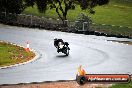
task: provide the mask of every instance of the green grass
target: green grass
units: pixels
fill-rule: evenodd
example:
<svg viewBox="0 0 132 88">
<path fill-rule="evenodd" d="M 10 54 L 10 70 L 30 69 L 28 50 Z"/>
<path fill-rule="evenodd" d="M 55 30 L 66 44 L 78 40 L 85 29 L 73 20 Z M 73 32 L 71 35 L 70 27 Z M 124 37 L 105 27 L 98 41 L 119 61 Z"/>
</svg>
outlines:
<svg viewBox="0 0 132 88">
<path fill-rule="evenodd" d="M 108 88 L 132 88 L 132 80 L 130 83 L 126 84 L 116 84 Z"/>
<path fill-rule="evenodd" d="M 95 31 L 97 31 L 109 34 L 119 35 L 132 36 L 132 28 L 124 27 L 116 26 L 106 25 L 96 24 L 91 26 L 94 28 L 91 28 Z"/>
<path fill-rule="evenodd" d="M 14 64 L 24 62 L 33 58 L 35 55 L 33 52 L 27 52 L 22 48 L 18 46 L 12 45 L 4 42 L 0 42 L 0 66 L 5 66 Z"/>
<path fill-rule="evenodd" d="M 96 14 L 92 16 L 94 22 L 96 23 L 100 23 L 104 24 L 104 23 L 106 24 L 119 26 L 123 26 L 132 27 L 132 17 L 131 13 L 132 15 L 132 9 L 131 11 L 132 7 L 132 6 L 129 6 L 128 4 L 128 6 L 117 3 L 110 3 L 109 5 L 100 7 L 99 6 L 95 8 L 96 12 Z M 113 6 L 116 5 L 118 6 Z"/>
<path fill-rule="evenodd" d="M 91 17 L 94 22 L 98 24 L 100 23 L 101 24 L 106 24 L 110 25 L 123 26 L 132 27 L 132 9 L 131 11 L 132 7 L 132 3 L 124 3 L 120 2 L 117 0 L 110 0 L 110 3 L 108 5 L 102 6 L 98 6 L 94 8 L 96 12 L 94 15 L 91 15 L 87 12 L 89 11 L 82 11 L 79 6 L 78 7 L 77 5 L 75 10 L 70 10 L 68 13 L 68 17 L 67 15 L 68 20 L 73 21 L 75 21 L 77 17 L 80 13 L 83 13 Z M 57 19 L 58 17 L 57 12 L 56 14 L 55 10 L 47 10 L 45 14 L 43 13 L 39 13 L 36 6 L 32 7 L 34 8 L 30 7 L 26 9 L 25 10 L 23 13 L 36 15 L 39 16 L 49 17 Z M 115 6 L 116 5 L 118 6 Z"/>
</svg>

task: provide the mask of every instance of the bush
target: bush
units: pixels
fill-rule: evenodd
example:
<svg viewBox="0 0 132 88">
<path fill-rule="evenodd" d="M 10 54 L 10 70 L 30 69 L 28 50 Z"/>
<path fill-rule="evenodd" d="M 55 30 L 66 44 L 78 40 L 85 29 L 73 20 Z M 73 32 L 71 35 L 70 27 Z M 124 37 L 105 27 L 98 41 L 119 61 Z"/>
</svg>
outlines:
<svg viewBox="0 0 132 88">
<path fill-rule="evenodd" d="M 75 20 L 74 28 L 77 30 L 83 30 L 88 31 L 89 30 L 92 23 L 92 22 L 91 18 L 81 13 L 77 18 L 76 22 Z M 83 28 L 84 25 L 84 30 Z"/>
</svg>

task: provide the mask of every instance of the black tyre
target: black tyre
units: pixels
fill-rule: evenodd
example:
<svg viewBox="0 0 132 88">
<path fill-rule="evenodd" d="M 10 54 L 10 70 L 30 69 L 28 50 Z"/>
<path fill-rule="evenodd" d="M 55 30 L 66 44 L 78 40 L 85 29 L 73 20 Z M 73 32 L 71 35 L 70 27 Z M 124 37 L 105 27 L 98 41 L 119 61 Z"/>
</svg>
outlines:
<svg viewBox="0 0 132 88">
<path fill-rule="evenodd" d="M 69 50 L 67 46 L 64 51 L 64 55 L 65 53 L 67 57 L 69 54 Z"/>
<path fill-rule="evenodd" d="M 69 50 L 67 48 L 67 52 L 66 54 L 68 57 L 69 54 Z"/>
<path fill-rule="evenodd" d="M 83 76 L 76 76 L 76 80 L 79 85 L 82 85 L 86 83 L 86 78 Z"/>
</svg>

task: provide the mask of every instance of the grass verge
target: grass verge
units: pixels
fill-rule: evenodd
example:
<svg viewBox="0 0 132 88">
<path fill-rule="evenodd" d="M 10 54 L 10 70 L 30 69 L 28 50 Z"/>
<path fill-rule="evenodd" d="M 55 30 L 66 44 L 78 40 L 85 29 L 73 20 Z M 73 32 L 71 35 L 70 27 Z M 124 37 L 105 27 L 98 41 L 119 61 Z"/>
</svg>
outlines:
<svg viewBox="0 0 132 88">
<path fill-rule="evenodd" d="M 16 64 L 24 62 L 29 60 L 31 59 L 36 55 L 34 53 L 30 51 L 28 52 L 24 50 L 24 48 L 18 46 L 3 42 L 0 42 L 0 67 L 5 66 Z"/>
<path fill-rule="evenodd" d="M 108 88 L 132 88 L 132 80 L 130 83 L 126 84 L 116 84 Z"/>
<path fill-rule="evenodd" d="M 114 26 L 109 25 L 95 24 L 93 25 L 92 26 L 92 30 L 104 33 L 112 35 L 122 35 L 132 37 L 132 28 L 125 27 L 119 26 L 112 25 Z"/>
</svg>

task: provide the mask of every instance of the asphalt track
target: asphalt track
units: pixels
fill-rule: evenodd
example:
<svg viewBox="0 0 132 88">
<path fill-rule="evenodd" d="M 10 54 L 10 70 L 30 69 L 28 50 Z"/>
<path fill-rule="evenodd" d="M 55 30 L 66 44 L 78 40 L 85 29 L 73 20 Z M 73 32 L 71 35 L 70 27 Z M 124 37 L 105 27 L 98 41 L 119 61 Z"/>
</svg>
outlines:
<svg viewBox="0 0 132 88">
<path fill-rule="evenodd" d="M 75 79 L 77 71 L 78 66 L 81 65 L 83 66 L 87 73 L 103 73 L 101 74 L 113 73 L 122 74 L 127 73 L 132 74 L 132 45 L 123 44 L 107 41 L 108 40 L 132 41 L 132 39 L 119 38 L 111 37 L 98 36 L 90 35 L 77 34 L 61 32 L 51 31 L 42 30 L 25 28 L 0 25 L 0 40 L 8 41 L 20 45 L 26 46 L 26 42 L 29 41 L 30 45 L 30 48 L 35 49 L 42 56 L 35 61 L 34 62 L 19 66 L 5 69 L 0 69 L 0 84 L 15 84 L 20 83 L 39 82 L 46 81 L 67 80 L 71 80 Z M 66 41 L 70 43 L 69 47 L 71 48 L 69 57 L 64 56 L 62 53 L 57 54 L 56 49 L 53 45 L 53 39 L 55 38 L 61 38 Z"/>
</svg>

